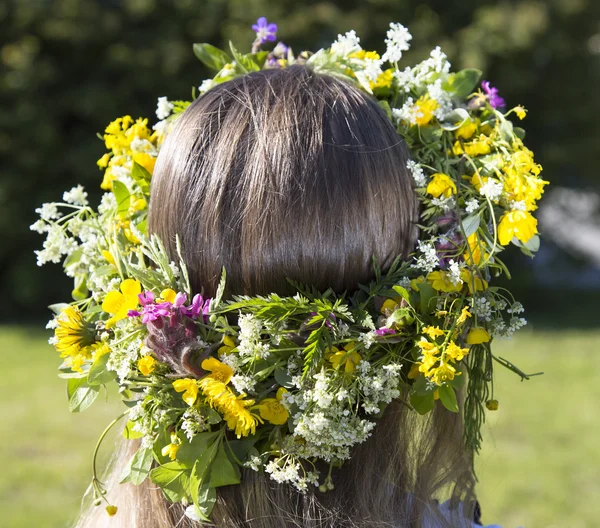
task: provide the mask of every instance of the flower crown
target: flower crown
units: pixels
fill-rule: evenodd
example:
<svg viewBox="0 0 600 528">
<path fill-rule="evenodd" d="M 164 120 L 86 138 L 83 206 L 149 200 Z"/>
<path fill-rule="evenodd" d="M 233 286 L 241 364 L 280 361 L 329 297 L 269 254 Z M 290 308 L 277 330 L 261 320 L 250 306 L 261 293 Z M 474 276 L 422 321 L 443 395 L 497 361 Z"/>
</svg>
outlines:
<svg viewBox="0 0 600 528">
<path fill-rule="evenodd" d="M 218 487 L 240 483 L 240 466 L 266 472 L 276 482 L 291 484 L 302 492 L 315 485 L 323 492 L 334 486 L 330 471 L 351 457 L 352 447 L 367 440 L 388 403 L 403 397 L 417 413 L 425 414 L 438 404 L 453 412 L 459 412 L 457 393 L 466 384 L 464 411 L 466 447 L 473 452 L 479 450 L 485 411 L 498 409 L 491 384 L 493 363 L 501 364 L 526 379 L 530 377 L 489 349 L 494 336 L 508 336 L 525 324 L 522 307 L 505 289 L 489 285 L 492 277 L 508 272 L 499 255 L 511 243 L 531 257 L 540 244 L 533 212 L 546 184 L 531 152 L 523 144 L 524 131 L 506 119 L 511 113 L 523 120 L 527 111 L 519 106 L 503 113 L 504 101 L 474 68 L 451 73 L 449 61 L 439 47 L 417 66 L 400 69 L 398 64 L 412 37 L 401 24 L 390 24 L 384 55 L 362 49 L 354 30 L 341 36 L 327 49 L 296 55 L 280 41 L 271 52 L 260 49 L 268 41 L 275 41 L 277 27 L 261 17 L 253 27 L 257 35 L 250 54 L 242 54 L 231 44 L 231 55 L 208 44 L 194 44 L 194 53 L 217 74 L 200 85 L 200 95 L 221 83 L 253 71 L 301 63 L 360 87 L 377 99 L 413 155 L 408 165 L 421 206 L 421 240 L 408 261 L 398 260 L 384 273 L 374 264 L 375 279 L 347 297 L 297 284 L 296 296 L 237 296 L 224 300 L 225 271 L 214 299 L 191 291 L 184 262 L 171 260 L 158 237 L 146 235 L 147 206 L 154 164 L 166 134 L 189 103 L 158 98 L 157 122 L 150 130 L 147 119 L 119 118 L 108 125 L 103 136 L 108 152 L 97 163 L 105 173 L 101 186 L 106 191 L 97 210 L 89 206 L 81 185 L 62 195 L 65 202 L 44 204 L 32 229 L 47 235 L 42 250 L 37 252 L 38 264 L 63 261 L 65 273 L 75 281 L 72 303 L 50 306 L 56 315 L 48 325 L 56 331 L 51 341 L 64 360 L 59 375 L 67 379 L 70 411 L 80 412 L 93 403 L 102 385 L 116 382 L 126 409 L 107 429 L 126 417 L 125 438 L 141 438 L 140 447 L 124 470 L 122 482 L 140 483 L 149 477 L 170 501 L 186 504 L 188 517 L 208 521 Z M 91 488 L 96 502 L 106 501 L 109 515 L 117 513 L 96 473 L 96 448 Z"/>
</svg>

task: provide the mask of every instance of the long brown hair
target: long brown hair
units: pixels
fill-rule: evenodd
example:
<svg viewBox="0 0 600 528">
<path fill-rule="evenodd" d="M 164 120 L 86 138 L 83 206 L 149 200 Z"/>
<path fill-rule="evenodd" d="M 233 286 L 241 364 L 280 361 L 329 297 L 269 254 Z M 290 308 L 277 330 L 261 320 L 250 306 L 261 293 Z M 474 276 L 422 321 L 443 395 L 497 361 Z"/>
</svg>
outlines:
<svg viewBox="0 0 600 528">
<path fill-rule="evenodd" d="M 300 66 L 256 72 L 219 85 L 195 101 L 178 120 L 162 148 L 153 175 L 149 229 L 159 235 L 174 257 L 176 234 L 181 242 L 183 257 L 189 269 L 192 289 L 213 295 L 223 265 L 227 271 L 227 292 L 240 294 L 293 293 L 289 278 L 321 289 L 352 290 L 373 278 L 373 257 L 384 270 L 397 255 L 408 256 L 416 240 L 417 201 L 406 167 L 408 151 L 387 116 L 368 95 L 347 83 Z M 466 510 L 472 505 L 473 472 L 462 446 L 462 419 L 439 406 L 425 418 L 418 415 L 401 401 L 389 405 L 370 439 L 355 449 L 351 460 L 334 473 L 335 489 L 324 494 L 315 489 L 303 494 L 269 480 L 269 476 L 244 469 L 242 484 L 220 489 L 212 518 L 215 526 L 265 528 L 297 527 L 422 526 L 426 515 L 435 520 L 435 526 L 451 526 L 435 514 L 434 499 L 444 493 L 456 500 L 467 499 Z M 181 505 L 169 505 L 151 483 L 134 488 L 128 484 L 122 495 L 129 494 L 121 522 L 109 526 L 156 528 L 197 526 L 183 516 Z"/>
</svg>

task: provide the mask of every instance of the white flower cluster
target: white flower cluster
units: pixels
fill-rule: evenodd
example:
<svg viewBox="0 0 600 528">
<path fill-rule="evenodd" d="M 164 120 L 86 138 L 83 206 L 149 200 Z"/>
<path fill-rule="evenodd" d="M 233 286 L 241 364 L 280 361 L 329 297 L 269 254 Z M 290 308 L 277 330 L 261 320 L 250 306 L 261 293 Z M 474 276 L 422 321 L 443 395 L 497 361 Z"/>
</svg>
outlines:
<svg viewBox="0 0 600 528">
<path fill-rule="evenodd" d="M 458 262 L 451 259 L 449 262 L 448 276 L 453 285 L 456 286 L 463 284 L 463 280 L 461 278 L 461 269 Z"/>
<path fill-rule="evenodd" d="M 449 212 L 451 210 L 455 209 L 456 203 L 454 196 L 445 197 L 440 195 L 440 197 L 431 199 L 432 206 L 433 205 L 440 208 L 445 212 Z"/>
<path fill-rule="evenodd" d="M 252 376 L 248 375 L 237 374 L 231 377 L 231 382 L 238 394 L 246 393 L 246 394 L 254 392 L 254 388 L 256 384 L 256 380 Z"/>
<path fill-rule="evenodd" d="M 479 206 L 479 202 L 474 197 L 466 202 L 465 207 L 467 214 L 469 214 L 473 213 L 478 210 Z"/>
<path fill-rule="evenodd" d="M 239 340 L 238 351 L 240 356 L 251 356 L 260 359 L 264 359 L 268 357 L 270 352 L 270 347 L 268 343 L 263 343 L 261 339 L 261 333 L 263 326 L 262 321 L 251 314 L 241 314 L 238 321 L 239 329 Z"/>
<path fill-rule="evenodd" d="M 367 361 L 360 361 L 357 370 L 362 374 L 357 378 L 362 395 L 362 406 L 366 413 L 375 414 L 381 412 L 381 404 L 388 404 L 394 399 L 398 398 L 401 394 L 399 388 L 402 364 L 392 363 L 383 366 L 373 370 Z"/>
<path fill-rule="evenodd" d="M 503 185 L 499 181 L 489 178 L 486 182 L 481 185 L 480 190 L 480 194 L 484 196 L 492 201 L 498 200 L 502 194 L 503 190 Z"/>
<path fill-rule="evenodd" d="M 134 364 L 141 356 L 141 350 L 142 342 L 139 337 L 121 340 L 121 338 L 128 336 L 135 335 L 133 326 L 137 324 L 134 320 L 127 319 L 117 322 L 116 334 L 116 338 L 111 344 L 111 353 L 107 365 L 107 369 L 116 372 L 119 379 L 119 383 L 123 383 L 125 379 L 134 373 Z"/>
<path fill-rule="evenodd" d="M 400 89 L 408 93 L 412 90 L 434 82 L 438 79 L 442 79 L 449 74 L 451 65 L 446 56 L 441 50 L 439 46 L 430 52 L 430 57 L 413 68 L 407 67 L 402 71 L 397 71 L 393 74 L 398 82 Z"/>
<path fill-rule="evenodd" d="M 63 255 L 68 256 L 78 249 L 78 245 L 76 240 L 66 234 L 64 229 L 61 225 L 55 224 L 44 224 L 39 221 L 30 226 L 30 228 L 39 232 L 47 232 L 45 241 L 43 243 L 43 249 L 35 251 L 38 266 L 42 266 L 48 262 L 59 263 Z"/>
<path fill-rule="evenodd" d="M 190 407 L 185 412 L 182 417 L 181 429 L 189 440 L 190 441 L 199 433 L 210 430 L 210 426 L 203 415 L 194 407 Z"/>
<path fill-rule="evenodd" d="M 159 97 L 157 103 L 156 115 L 159 120 L 163 120 L 169 117 L 174 109 L 174 105 L 168 101 L 167 97 Z"/>
<path fill-rule="evenodd" d="M 428 273 L 433 271 L 439 264 L 439 259 L 434 244 L 433 240 L 424 241 L 420 239 L 417 243 L 417 252 L 418 256 L 415 257 L 415 263 L 413 267 Z"/>
<path fill-rule="evenodd" d="M 402 57 L 403 52 L 408 50 L 410 47 L 409 42 L 412 38 L 412 36 L 406 27 L 398 23 L 390 23 L 390 28 L 387 32 L 387 37 L 385 41 L 387 48 L 381 60 L 393 63 L 398 62 Z"/>
<path fill-rule="evenodd" d="M 265 468 L 265 472 L 268 473 L 273 480 L 279 483 L 289 483 L 302 492 L 306 491 L 310 485 L 318 486 L 318 475 L 313 472 L 304 472 L 301 464 L 291 457 L 287 456 L 274 459 L 268 462 Z"/>
<path fill-rule="evenodd" d="M 84 190 L 83 185 L 78 185 L 70 190 L 63 193 L 63 200 L 67 203 L 82 207 L 87 206 L 88 202 L 87 198 L 88 194 Z"/>
<path fill-rule="evenodd" d="M 407 167 L 411 173 L 417 187 L 425 187 L 426 183 L 427 183 L 427 179 L 422 168 L 420 164 L 410 159 L 407 163 Z"/>
<path fill-rule="evenodd" d="M 352 53 L 361 50 L 360 42 L 360 38 L 356 34 L 354 30 L 348 32 L 344 35 L 338 34 L 337 40 L 331 44 L 331 52 L 342 57 L 346 57 Z"/>
</svg>

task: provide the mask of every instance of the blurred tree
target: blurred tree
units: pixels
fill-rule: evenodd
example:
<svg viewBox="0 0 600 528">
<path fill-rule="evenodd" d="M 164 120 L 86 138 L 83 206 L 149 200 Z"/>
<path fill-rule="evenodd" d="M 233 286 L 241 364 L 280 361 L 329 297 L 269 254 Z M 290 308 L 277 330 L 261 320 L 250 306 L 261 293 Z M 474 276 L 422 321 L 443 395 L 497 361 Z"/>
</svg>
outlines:
<svg viewBox="0 0 600 528">
<path fill-rule="evenodd" d="M 192 42 L 205 41 L 224 46 L 230 38 L 241 49 L 249 46 L 253 38 L 249 25 L 262 14 L 279 24 L 279 36 L 296 50 L 326 46 L 341 32 L 354 28 L 361 37 L 364 48 L 380 48 L 389 22 L 398 20 L 409 27 L 415 38 L 406 62 L 424 57 L 437 44 L 443 48 L 457 67 L 479 67 L 511 104 L 523 103 L 531 112 L 527 120 L 528 142 L 545 168 L 545 177 L 565 186 L 597 186 L 600 103 L 597 86 L 600 80 L 600 3 L 596 0 L 465 0 L 461 2 L 401 0 L 336 1 L 237 0 L 0 0 L 0 233 L 0 285 L 7 302 L 0 304 L 0 319 L 19 319 L 43 315 L 46 305 L 64 297 L 71 287 L 56 265 L 38 273 L 32 251 L 41 245 L 41 238 L 26 227 L 35 220 L 34 209 L 44 201 L 59 200 L 62 191 L 81 181 L 97 200 L 100 177 L 93 164 L 103 153 L 103 145 L 95 136 L 113 118 L 121 115 L 152 116 L 157 95 L 174 99 L 189 98 L 191 89 L 208 74 L 190 52 Z"/>
</svg>

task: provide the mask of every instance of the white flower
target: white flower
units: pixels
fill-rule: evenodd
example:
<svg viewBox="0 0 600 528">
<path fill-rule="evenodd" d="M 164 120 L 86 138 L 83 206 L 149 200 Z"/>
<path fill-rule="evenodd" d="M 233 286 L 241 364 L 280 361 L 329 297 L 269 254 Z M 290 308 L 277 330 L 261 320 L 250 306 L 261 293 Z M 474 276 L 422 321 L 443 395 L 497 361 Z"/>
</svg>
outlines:
<svg viewBox="0 0 600 528">
<path fill-rule="evenodd" d="M 157 104 L 156 115 L 159 120 L 164 120 L 170 115 L 174 108 L 174 105 L 168 101 L 167 97 L 159 97 Z"/>
<path fill-rule="evenodd" d="M 154 146 L 151 142 L 146 139 L 141 139 L 136 136 L 132 141 L 130 145 L 131 150 L 135 153 L 141 153 L 156 154 L 157 152 Z"/>
<path fill-rule="evenodd" d="M 58 212 L 57 203 L 44 203 L 41 208 L 35 209 L 35 212 L 39 214 L 42 220 L 44 220 L 48 222 L 60 218 L 62 215 Z"/>
<path fill-rule="evenodd" d="M 524 312 L 525 311 L 523 305 L 519 302 L 514 302 L 506 311 L 511 314 L 519 314 Z"/>
<path fill-rule="evenodd" d="M 203 81 L 199 87 L 199 91 L 200 95 L 203 95 L 216 85 L 216 83 L 211 79 L 207 79 Z"/>
<path fill-rule="evenodd" d="M 167 135 L 170 129 L 171 125 L 171 123 L 167 120 L 161 120 L 163 121 L 159 121 L 152 127 L 160 136 L 164 136 Z"/>
<path fill-rule="evenodd" d="M 431 201 L 432 205 L 436 206 L 440 208 L 445 212 L 447 212 L 454 209 L 456 204 L 454 196 L 444 197 L 442 196 L 438 198 L 433 198 Z"/>
<path fill-rule="evenodd" d="M 474 198 L 469 200 L 466 203 L 466 211 L 469 215 L 470 214 L 474 212 L 479 208 L 479 201 Z"/>
<path fill-rule="evenodd" d="M 347 56 L 354 52 L 361 50 L 360 42 L 360 38 L 356 34 L 355 30 L 351 30 L 344 35 L 338 34 L 337 40 L 331 44 L 331 52 L 343 56 Z"/>
<path fill-rule="evenodd" d="M 239 394 L 245 393 L 249 393 L 253 392 L 256 382 L 252 376 L 242 375 L 232 375 L 231 382 L 235 389 Z"/>
<path fill-rule="evenodd" d="M 41 219 L 40 219 L 30 226 L 30 230 L 34 231 L 40 234 L 44 234 L 43 233 L 48 231 L 50 226 L 47 224 Z"/>
<path fill-rule="evenodd" d="M 366 333 L 360 334 L 358 338 L 360 342 L 362 342 L 366 350 L 367 349 L 368 350 L 373 344 L 375 342 L 376 336 L 375 332 L 371 331 Z"/>
<path fill-rule="evenodd" d="M 411 173 L 417 187 L 423 187 L 426 185 L 427 181 L 426 177 L 422 168 L 421 165 L 412 160 L 409 160 L 406 165 Z"/>
<path fill-rule="evenodd" d="M 439 264 L 437 253 L 432 240 L 426 241 L 418 240 L 417 247 L 419 255 L 415 257 L 416 263 L 412 266 L 428 273 L 433 271 Z"/>
<path fill-rule="evenodd" d="M 461 272 L 460 268 L 459 263 L 451 259 L 449 262 L 448 275 L 449 279 L 456 287 L 464 282 L 463 281 L 460 276 L 460 272 Z"/>
<path fill-rule="evenodd" d="M 387 32 L 387 37 L 385 41 L 387 49 L 382 58 L 383 61 L 398 62 L 402 57 L 402 52 L 407 50 L 411 47 L 408 43 L 412 38 L 412 36 L 406 27 L 398 23 L 390 23 L 390 28 Z"/>
<path fill-rule="evenodd" d="M 483 321 L 490 321 L 492 313 L 492 309 L 490 301 L 484 297 L 476 297 L 474 301 L 473 311 L 476 316 Z"/>
<path fill-rule="evenodd" d="M 490 178 L 481 186 L 480 190 L 480 194 L 488 198 L 492 201 L 496 200 L 502 195 L 503 187 L 502 183 Z"/>
<path fill-rule="evenodd" d="M 63 200 L 68 203 L 78 206 L 82 206 L 83 207 L 88 205 L 87 196 L 89 195 L 84 190 L 83 186 L 79 185 L 74 187 L 69 191 L 63 193 Z"/>
<path fill-rule="evenodd" d="M 441 121 L 453 110 L 451 96 L 442 87 L 442 79 L 438 79 L 428 88 L 429 97 L 437 102 L 437 107 L 434 111 L 434 114 L 437 119 Z"/>
<path fill-rule="evenodd" d="M 526 211 L 527 209 L 526 203 L 523 201 L 514 201 L 510 203 L 511 210 L 516 211 Z"/>
</svg>

